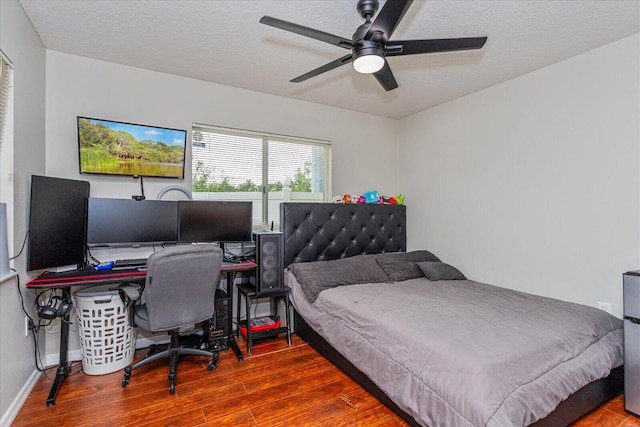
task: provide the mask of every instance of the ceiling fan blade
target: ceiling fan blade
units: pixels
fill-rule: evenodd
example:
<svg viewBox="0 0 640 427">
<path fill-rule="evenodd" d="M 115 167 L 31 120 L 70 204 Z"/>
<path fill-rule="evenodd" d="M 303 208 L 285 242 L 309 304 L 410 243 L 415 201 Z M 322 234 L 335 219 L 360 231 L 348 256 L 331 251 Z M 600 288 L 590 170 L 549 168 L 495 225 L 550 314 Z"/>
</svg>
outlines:
<svg viewBox="0 0 640 427">
<path fill-rule="evenodd" d="M 487 37 L 476 37 L 474 38 L 435 39 L 427 40 L 417 40 L 395 41 L 389 43 L 386 47 L 385 55 L 388 57 L 390 56 L 409 55 L 430 53 L 462 50 L 481 49 L 487 40 Z"/>
<path fill-rule="evenodd" d="M 280 29 L 298 34 L 347 49 L 352 49 L 356 46 L 352 40 L 341 37 L 293 23 L 267 16 L 263 16 L 260 20 L 260 23 L 275 27 Z"/>
<path fill-rule="evenodd" d="M 398 87 L 398 85 L 392 72 L 389 66 L 387 61 L 385 59 L 385 63 L 382 69 L 374 74 L 375 77 L 387 92 L 388 91 L 392 90 Z"/>
<path fill-rule="evenodd" d="M 386 41 L 390 38 L 400 21 L 403 17 L 411 4 L 414 0 L 387 0 L 383 7 L 378 14 L 364 37 L 365 40 L 380 41 Z"/>
<path fill-rule="evenodd" d="M 318 75 L 336 68 L 345 64 L 349 63 L 353 61 L 352 55 L 350 54 L 333 61 L 313 70 L 291 80 L 289 81 L 297 83 L 301 82 Z"/>
</svg>

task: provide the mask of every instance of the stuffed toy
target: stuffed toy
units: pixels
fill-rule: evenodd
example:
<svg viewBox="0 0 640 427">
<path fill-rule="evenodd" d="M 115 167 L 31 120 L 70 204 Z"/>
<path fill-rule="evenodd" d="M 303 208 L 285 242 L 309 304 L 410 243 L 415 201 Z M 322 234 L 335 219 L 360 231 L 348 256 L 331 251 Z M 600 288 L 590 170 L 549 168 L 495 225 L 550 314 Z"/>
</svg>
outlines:
<svg viewBox="0 0 640 427">
<path fill-rule="evenodd" d="M 365 203 L 372 204 L 376 204 L 379 202 L 380 198 L 378 191 L 373 190 L 363 194 L 363 195 L 365 199 Z"/>
<path fill-rule="evenodd" d="M 347 194 L 333 196 L 333 202 L 336 203 L 359 204 L 363 204 L 367 203 L 372 204 L 383 204 L 400 205 L 404 204 L 405 198 L 402 194 L 399 194 L 394 197 L 392 196 L 380 196 L 378 191 L 375 190 L 364 193 L 363 195 Z"/>
<path fill-rule="evenodd" d="M 395 204 L 395 199 L 392 198 L 392 197 L 386 196 L 382 196 L 381 199 L 381 203 L 383 204 Z M 394 202 L 392 203 L 391 199 L 393 199 Z"/>
</svg>

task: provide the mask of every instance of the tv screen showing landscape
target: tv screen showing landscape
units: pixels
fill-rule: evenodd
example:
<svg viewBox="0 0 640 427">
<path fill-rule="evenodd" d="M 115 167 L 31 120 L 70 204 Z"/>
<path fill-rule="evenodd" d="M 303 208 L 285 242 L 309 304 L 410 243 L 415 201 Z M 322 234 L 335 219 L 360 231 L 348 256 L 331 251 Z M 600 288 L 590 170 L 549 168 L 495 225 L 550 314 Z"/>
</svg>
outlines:
<svg viewBox="0 0 640 427">
<path fill-rule="evenodd" d="M 186 139 L 186 131 L 182 130 L 97 119 L 78 117 L 77 121 L 79 152 L 79 161 L 80 173 L 171 178 L 184 179 L 184 170 Z"/>
</svg>

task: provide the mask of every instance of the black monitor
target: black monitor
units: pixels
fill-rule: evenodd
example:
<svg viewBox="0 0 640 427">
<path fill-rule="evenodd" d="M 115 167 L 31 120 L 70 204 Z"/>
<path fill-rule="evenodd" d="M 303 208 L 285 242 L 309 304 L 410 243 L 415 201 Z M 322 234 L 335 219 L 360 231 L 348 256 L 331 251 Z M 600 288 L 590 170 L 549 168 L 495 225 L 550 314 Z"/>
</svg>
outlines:
<svg viewBox="0 0 640 427">
<path fill-rule="evenodd" d="M 73 180 L 33 175 L 31 182 L 27 271 L 75 265 L 82 266 L 85 261 L 86 223 L 87 201 L 90 191 L 90 184 L 86 181 Z"/>
<path fill-rule="evenodd" d="M 178 242 L 178 232 L 177 201 L 142 200 L 99 198 L 90 198 L 88 204 L 87 235 L 87 246 L 92 247 L 145 246 L 174 243 Z"/>
<path fill-rule="evenodd" d="M 228 201 L 195 201 L 179 200 L 178 204 L 179 218 L 179 241 L 184 242 L 240 242 L 251 241 L 252 227 L 252 202 Z"/>
</svg>

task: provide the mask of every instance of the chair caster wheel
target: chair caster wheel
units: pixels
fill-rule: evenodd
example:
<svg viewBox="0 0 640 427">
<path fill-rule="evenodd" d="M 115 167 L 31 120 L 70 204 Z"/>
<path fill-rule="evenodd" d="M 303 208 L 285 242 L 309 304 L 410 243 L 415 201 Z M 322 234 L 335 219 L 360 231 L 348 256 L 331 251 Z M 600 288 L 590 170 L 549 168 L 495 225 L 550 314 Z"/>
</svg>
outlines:
<svg viewBox="0 0 640 427">
<path fill-rule="evenodd" d="M 175 393 L 175 384 L 173 380 L 171 382 L 170 380 L 169 390 L 171 395 L 174 395 Z"/>
<path fill-rule="evenodd" d="M 128 366 L 126 369 L 125 367 L 125 373 L 122 380 L 122 388 L 126 388 L 126 387 L 129 383 L 130 382 L 131 370 Z M 130 369 L 127 369 L 128 368 Z"/>
<path fill-rule="evenodd" d="M 217 366 L 217 365 L 219 358 L 219 354 L 217 353 L 215 353 L 212 358 L 209 362 L 207 367 L 209 371 L 210 371 L 214 370 Z"/>
</svg>

